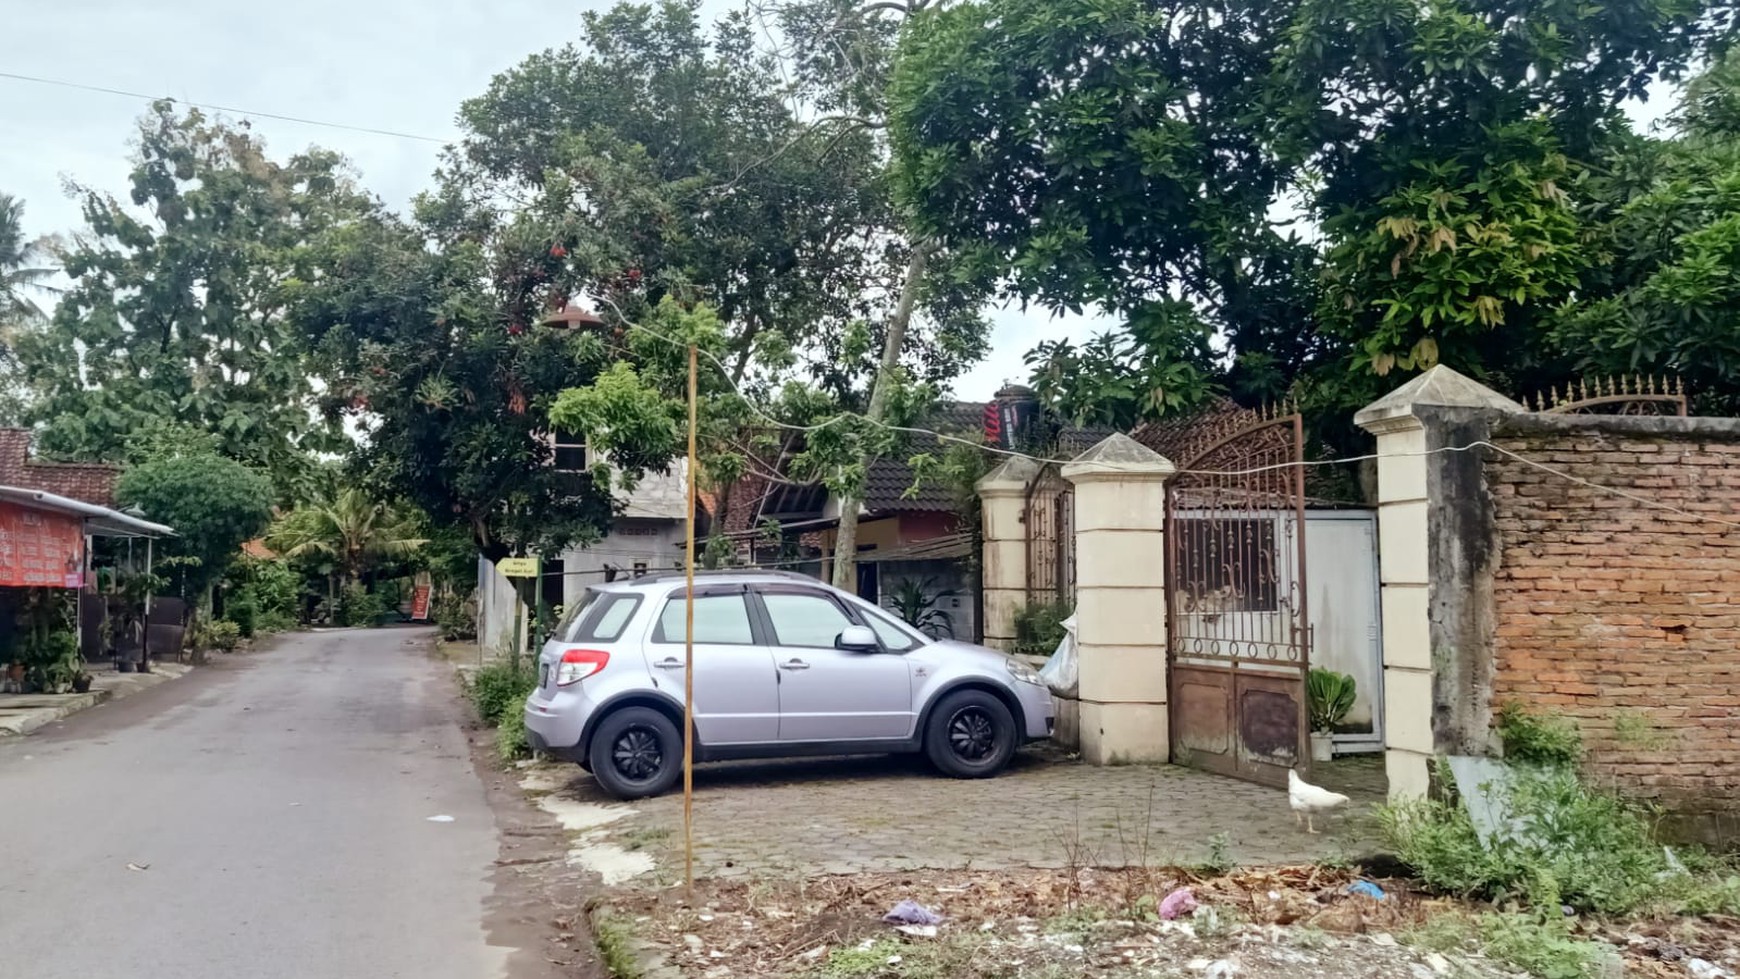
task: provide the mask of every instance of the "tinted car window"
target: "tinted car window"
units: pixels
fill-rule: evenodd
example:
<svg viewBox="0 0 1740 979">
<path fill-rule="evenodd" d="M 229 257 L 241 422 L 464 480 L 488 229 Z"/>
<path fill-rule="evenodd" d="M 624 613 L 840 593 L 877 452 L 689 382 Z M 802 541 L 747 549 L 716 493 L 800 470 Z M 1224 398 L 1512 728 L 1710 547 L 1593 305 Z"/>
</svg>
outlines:
<svg viewBox="0 0 1740 979">
<path fill-rule="evenodd" d="M 753 644 L 753 636 L 744 596 L 740 594 L 699 595 L 695 601 L 694 638 L 696 643 L 731 644 Z M 684 642 L 686 629 L 685 618 L 686 598 L 678 597 L 668 601 L 663 609 L 653 638 L 654 642 L 680 644 Z"/>
<path fill-rule="evenodd" d="M 853 624 L 840 606 L 829 597 L 811 593 L 773 593 L 763 593 L 762 599 L 775 635 L 775 641 L 778 645 L 833 648 L 838 634 Z"/>
<path fill-rule="evenodd" d="M 561 619 L 550 634 L 560 642 L 575 642 L 575 634 L 586 613 L 592 608 L 602 593 L 593 589 L 587 589 L 580 598 L 565 610 Z"/>
<path fill-rule="evenodd" d="M 870 627 L 876 634 L 884 646 L 891 651 L 907 651 L 918 645 L 919 640 L 895 624 L 888 618 L 876 612 L 860 609 L 861 613 Z"/>
<path fill-rule="evenodd" d="M 640 602 L 640 596 L 629 594 L 610 594 L 599 601 L 597 611 L 587 619 L 572 641 L 612 642 L 619 638 Z"/>
</svg>

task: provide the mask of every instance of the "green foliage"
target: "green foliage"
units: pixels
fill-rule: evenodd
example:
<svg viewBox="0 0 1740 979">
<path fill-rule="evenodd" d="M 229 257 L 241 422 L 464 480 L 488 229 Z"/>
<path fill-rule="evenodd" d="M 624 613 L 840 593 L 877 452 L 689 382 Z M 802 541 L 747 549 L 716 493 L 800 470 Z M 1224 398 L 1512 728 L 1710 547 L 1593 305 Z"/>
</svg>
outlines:
<svg viewBox="0 0 1740 979">
<path fill-rule="evenodd" d="M 319 562 L 351 581 L 390 562 L 408 560 L 425 544 L 415 515 L 371 497 L 361 488 L 347 487 L 330 498 L 309 501 L 279 518 L 267 536 L 267 545 L 290 560 Z"/>
<path fill-rule="evenodd" d="M 1554 910 L 1537 915 L 1509 913 L 1486 914 L 1476 920 L 1482 951 L 1488 957 L 1511 965 L 1538 979 L 1599 979 L 1622 971 L 1613 946 L 1576 937 L 1568 920 Z"/>
<path fill-rule="evenodd" d="M 251 596 L 243 594 L 232 598 L 227 604 L 225 611 L 226 618 L 235 624 L 241 638 L 254 638 L 259 616 L 258 608 Z"/>
<path fill-rule="evenodd" d="M 504 711 L 500 717 L 496 733 L 496 746 L 498 755 L 505 763 L 531 756 L 531 748 L 527 737 L 523 710 L 520 709 L 524 702 L 523 698 Z"/>
<path fill-rule="evenodd" d="M 232 565 L 225 580 L 232 591 L 230 617 L 243 624 L 235 608 L 244 604 L 252 608 L 255 631 L 266 632 L 282 631 L 295 626 L 300 609 L 301 578 L 282 558 L 256 558 L 245 554 Z"/>
<path fill-rule="evenodd" d="M 1311 728 L 1313 732 L 1332 733 L 1336 725 L 1343 720 L 1355 704 L 1357 693 L 1356 680 L 1350 675 L 1319 668 L 1312 668 L 1309 672 L 1307 682 L 1307 694 Z"/>
<path fill-rule="evenodd" d="M 385 597 L 378 592 L 371 591 L 360 582 L 349 582 L 342 588 L 332 619 L 336 624 L 348 627 L 375 627 L 381 625 L 381 619 L 389 610 Z"/>
<path fill-rule="evenodd" d="M 1554 714 L 1538 715 L 1529 713 L 1518 703 L 1513 701 L 1503 705 L 1495 725 L 1507 760 L 1527 764 L 1559 767 L 1576 765 L 1582 758 L 1582 744 L 1580 732 L 1572 719 Z"/>
<path fill-rule="evenodd" d="M 1015 639 L 1013 652 L 1031 655 L 1050 655 L 1067 634 L 1062 622 L 1071 615 L 1071 608 L 1063 602 L 1029 602 L 1018 609 L 1014 617 Z"/>
<path fill-rule="evenodd" d="M 1386 842 L 1432 889 L 1465 897 L 1520 899 L 1537 908 L 1553 909 L 1562 904 L 1600 913 L 1625 913 L 1671 897 L 1674 886 L 1664 852 L 1652 837 L 1649 814 L 1615 795 L 1584 783 L 1572 770 L 1550 769 L 1513 769 L 1514 780 L 1508 794 L 1495 790 L 1500 825 L 1515 827 L 1481 842 L 1465 809 L 1456 801 L 1424 800 L 1394 804 L 1379 811 Z"/>
<path fill-rule="evenodd" d="M 238 462 L 221 456 L 194 454 L 157 459 L 126 469 L 117 482 L 116 497 L 123 506 L 138 506 L 149 519 L 172 527 L 176 535 L 158 542 L 158 553 L 174 560 L 165 563 L 183 598 L 201 602 L 238 556 L 241 545 L 264 530 L 270 519 L 271 485 L 263 476 Z"/>
<path fill-rule="evenodd" d="M 451 592 L 436 599 L 432 611 L 433 620 L 440 631 L 442 638 L 449 641 L 476 638 L 476 609 L 468 595 L 458 592 Z"/>
<path fill-rule="evenodd" d="M 1624 370 L 1682 364 L 1732 386 L 1740 356 L 1733 329 L 1729 205 L 1721 178 L 1732 166 L 1708 159 L 1679 184 L 1647 177 L 1653 141 L 1631 137 L 1622 106 L 1721 48 L 1734 19 L 1731 3 L 1664 0 L 1518 6 L 1497 0 L 1149 4 L 1131 0 L 974 0 L 924 6 L 903 29 L 889 102 L 896 189 L 920 230 L 1021 297 L 1060 310 L 1096 306 L 1128 322 L 1085 345 L 1053 343 L 1030 353 L 1035 385 L 1069 418 L 1118 424 L 1186 407 L 1218 388 L 1245 402 L 1309 393 L 1316 409 L 1343 415 L 1393 385 L 1373 376 L 1446 362 L 1515 390 L 1536 390 L 1586 364 Z M 1737 69 L 1720 61 L 1681 114 L 1694 132 L 1734 131 Z M 1611 224 L 1628 209 L 1647 235 Z M 1651 188 L 1663 201 L 1633 208 Z"/>
<path fill-rule="evenodd" d="M 934 590 L 935 577 L 928 577 L 922 580 L 910 578 L 902 579 L 892 593 L 893 609 L 908 624 L 935 638 L 947 637 L 954 638 L 953 617 L 939 605 L 942 601 L 957 594 L 952 589 Z"/>
<path fill-rule="evenodd" d="M 173 102 L 161 101 L 141 120 L 129 191 L 115 196 L 93 188 L 77 187 L 89 226 L 64 256 L 64 271 L 72 280 L 49 329 L 34 333 L 19 348 L 20 358 L 40 397 L 31 409 L 47 453 L 121 461 L 138 434 L 170 423 L 213 435 L 223 454 L 287 480 L 306 465 L 309 451 L 337 451 L 347 444 L 338 428 L 312 416 L 313 390 L 302 338 L 285 316 L 284 289 L 307 272 L 310 243 L 375 206 L 350 183 L 339 156 L 316 149 L 275 162 L 247 127 L 210 121 L 197 108 L 181 113 Z"/>
<path fill-rule="evenodd" d="M 480 668 L 472 675 L 470 693 L 473 704 L 483 722 L 491 726 L 500 726 L 508 714 L 518 712 L 526 699 L 536 687 L 536 675 L 532 668 L 519 666 L 516 662 L 495 662 Z"/>
<path fill-rule="evenodd" d="M 242 638 L 242 632 L 238 623 L 228 620 L 216 620 L 208 623 L 200 629 L 194 644 L 200 648 L 214 649 L 226 653 L 231 652 L 239 646 Z"/>
</svg>

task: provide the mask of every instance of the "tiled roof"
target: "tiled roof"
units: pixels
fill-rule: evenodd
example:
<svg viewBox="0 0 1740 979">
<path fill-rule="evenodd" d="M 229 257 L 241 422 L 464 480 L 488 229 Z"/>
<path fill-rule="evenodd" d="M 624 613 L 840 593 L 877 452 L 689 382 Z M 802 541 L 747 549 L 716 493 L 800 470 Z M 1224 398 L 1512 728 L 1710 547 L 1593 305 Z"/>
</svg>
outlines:
<svg viewBox="0 0 1740 979">
<path fill-rule="evenodd" d="M 113 507 L 115 484 L 120 471 L 118 467 L 100 464 L 40 462 L 29 459 L 32 433 L 28 429 L 0 428 L 0 484 L 42 491 L 105 507 Z"/>
<path fill-rule="evenodd" d="M 941 454 L 946 444 L 932 436 L 907 433 L 904 448 L 893 457 L 873 460 L 867 471 L 864 504 L 869 511 L 953 511 L 959 506 L 948 487 L 928 481 L 918 486 L 910 497 L 906 495 L 913 487 L 917 475 L 907 461 L 911 456 L 923 453 Z M 914 426 L 952 435 L 967 437 L 983 431 L 986 402 L 942 402 L 933 413 Z"/>
</svg>

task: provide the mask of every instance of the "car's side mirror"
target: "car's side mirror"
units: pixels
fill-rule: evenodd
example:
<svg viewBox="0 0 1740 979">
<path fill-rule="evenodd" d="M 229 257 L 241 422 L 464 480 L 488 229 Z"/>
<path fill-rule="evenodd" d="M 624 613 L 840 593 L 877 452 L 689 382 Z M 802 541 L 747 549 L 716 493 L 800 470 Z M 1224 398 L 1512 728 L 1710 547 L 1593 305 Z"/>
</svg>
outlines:
<svg viewBox="0 0 1740 979">
<path fill-rule="evenodd" d="M 880 650 L 880 646 L 874 633 L 870 628 L 862 626 L 848 626 L 837 635 L 835 644 L 838 649 L 859 652 L 872 652 Z"/>
</svg>

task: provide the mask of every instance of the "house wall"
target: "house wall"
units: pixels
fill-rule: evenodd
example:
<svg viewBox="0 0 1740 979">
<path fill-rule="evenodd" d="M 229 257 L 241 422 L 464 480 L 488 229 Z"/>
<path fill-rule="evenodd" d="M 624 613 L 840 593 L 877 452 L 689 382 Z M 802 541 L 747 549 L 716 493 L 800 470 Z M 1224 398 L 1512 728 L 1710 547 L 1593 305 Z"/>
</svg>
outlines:
<svg viewBox="0 0 1740 979">
<path fill-rule="evenodd" d="M 512 581 L 499 573 L 494 563 L 480 556 L 478 560 L 478 623 L 477 640 L 484 655 L 491 656 L 511 650 L 515 622 L 525 605 L 519 601 Z"/>
<path fill-rule="evenodd" d="M 631 577 L 636 562 L 645 562 L 649 571 L 678 569 L 682 567 L 685 524 L 680 520 L 644 519 L 621 517 L 614 522 L 611 533 L 594 545 L 569 549 L 558 556 L 562 563 L 564 604 L 572 604 L 587 587 L 605 581 L 607 566 L 620 569 L 619 577 Z"/>
<path fill-rule="evenodd" d="M 1499 553 L 1492 589 L 1495 618 L 1493 700 L 1564 713 L 1579 722 L 1592 772 L 1704 826 L 1740 815 L 1740 527 L 1719 522 L 1740 520 L 1740 420 L 1528 415 L 1505 420 L 1494 433 L 1494 444 L 1570 476 L 1558 476 L 1498 452 L 1488 456 L 1483 469 L 1495 516 Z M 1582 480 L 1689 512 L 1681 515 L 1573 481 Z"/>
</svg>

